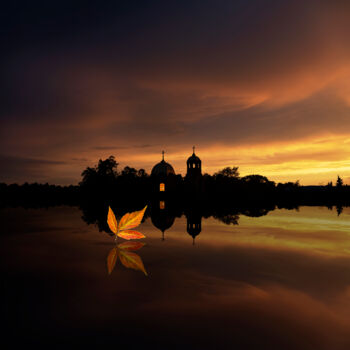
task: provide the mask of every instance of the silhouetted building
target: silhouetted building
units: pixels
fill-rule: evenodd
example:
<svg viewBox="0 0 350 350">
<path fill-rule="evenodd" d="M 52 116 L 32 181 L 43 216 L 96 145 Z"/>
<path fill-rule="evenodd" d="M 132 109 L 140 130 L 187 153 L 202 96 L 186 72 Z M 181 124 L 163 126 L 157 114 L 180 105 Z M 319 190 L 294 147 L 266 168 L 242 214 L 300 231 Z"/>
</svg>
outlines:
<svg viewBox="0 0 350 350">
<path fill-rule="evenodd" d="M 164 240 L 165 239 L 164 234 L 166 230 L 170 228 L 173 224 L 175 220 L 175 217 L 168 209 L 165 201 L 159 201 L 159 203 L 152 203 L 151 210 L 151 218 L 152 224 L 162 232 L 162 240 Z"/>
<path fill-rule="evenodd" d="M 186 183 L 189 191 L 200 192 L 202 188 L 202 178 L 201 165 L 201 161 L 199 157 L 195 154 L 195 147 L 193 147 L 193 153 L 187 160 L 187 164 Z"/>
<path fill-rule="evenodd" d="M 202 218 L 199 212 L 192 212 L 192 211 L 186 214 L 187 222 L 187 231 L 189 235 L 193 238 L 193 244 L 195 244 L 195 237 L 199 235 L 201 231 L 201 220 Z"/>
<path fill-rule="evenodd" d="M 175 172 L 172 166 L 164 160 L 164 151 L 162 151 L 162 161 L 156 164 L 153 168 L 151 173 L 153 189 L 153 192 L 158 194 L 160 197 L 164 196 L 169 193 L 175 192 L 176 183 Z"/>
</svg>

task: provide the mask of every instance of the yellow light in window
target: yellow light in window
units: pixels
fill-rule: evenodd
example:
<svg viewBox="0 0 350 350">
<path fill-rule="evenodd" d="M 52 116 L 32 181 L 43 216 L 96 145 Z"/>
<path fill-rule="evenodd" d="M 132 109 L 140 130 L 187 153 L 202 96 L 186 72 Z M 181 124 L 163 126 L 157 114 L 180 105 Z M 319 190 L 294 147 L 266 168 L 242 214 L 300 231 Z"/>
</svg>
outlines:
<svg viewBox="0 0 350 350">
<path fill-rule="evenodd" d="M 165 209 L 165 202 L 164 201 L 160 201 L 160 209 Z"/>
<path fill-rule="evenodd" d="M 161 192 L 165 191 L 165 184 L 164 183 L 160 183 L 160 190 Z"/>
</svg>

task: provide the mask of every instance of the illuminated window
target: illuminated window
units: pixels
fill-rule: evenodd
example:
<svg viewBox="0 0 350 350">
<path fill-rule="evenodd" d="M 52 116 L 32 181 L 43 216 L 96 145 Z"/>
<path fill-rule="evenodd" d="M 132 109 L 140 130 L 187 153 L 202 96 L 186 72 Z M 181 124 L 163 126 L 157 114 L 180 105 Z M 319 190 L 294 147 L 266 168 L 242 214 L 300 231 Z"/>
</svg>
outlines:
<svg viewBox="0 0 350 350">
<path fill-rule="evenodd" d="M 165 184 L 164 183 L 160 183 L 160 191 L 163 192 L 165 191 Z"/>
<path fill-rule="evenodd" d="M 165 202 L 164 201 L 160 201 L 160 209 L 165 209 Z"/>
</svg>

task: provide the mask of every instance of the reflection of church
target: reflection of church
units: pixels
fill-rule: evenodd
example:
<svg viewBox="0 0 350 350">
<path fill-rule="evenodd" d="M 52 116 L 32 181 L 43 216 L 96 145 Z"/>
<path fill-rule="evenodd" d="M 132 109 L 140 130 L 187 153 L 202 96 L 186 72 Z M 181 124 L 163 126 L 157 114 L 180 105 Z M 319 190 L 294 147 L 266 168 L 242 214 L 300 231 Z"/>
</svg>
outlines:
<svg viewBox="0 0 350 350">
<path fill-rule="evenodd" d="M 162 232 L 162 240 L 166 239 L 164 234 L 166 230 L 170 228 L 173 224 L 175 220 L 175 216 L 167 209 L 166 208 L 164 200 L 159 202 L 159 207 L 153 206 L 152 205 L 151 212 L 151 218 L 152 224 Z"/>
<path fill-rule="evenodd" d="M 153 192 L 157 193 L 161 196 L 167 194 L 175 193 L 178 184 L 177 177 L 175 173 L 174 168 L 168 163 L 164 159 L 164 151 L 162 151 L 162 160 L 153 167 L 151 174 L 153 181 Z M 193 191 L 199 192 L 201 188 L 201 180 L 202 176 L 201 169 L 201 161 L 199 157 L 195 154 L 195 147 L 193 147 L 193 153 L 187 160 L 187 170 L 185 180 L 186 185 L 188 190 Z"/>
<path fill-rule="evenodd" d="M 197 211 L 191 211 L 187 213 L 186 212 L 187 224 L 187 231 L 189 235 L 193 238 L 193 244 L 195 244 L 195 237 L 199 235 L 201 231 L 201 224 L 202 218 L 199 212 Z"/>
<path fill-rule="evenodd" d="M 162 200 L 158 202 L 153 202 L 151 206 L 151 220 L 153 225 L 162 232 L 162 240 L 165 240 L 165 231 L 171 228 L 175 221 L 175 216 L 179 217 L 182 215 L 182 211 L 175 213 L 174 209 L 169 207 L 170 203 Z M 185 210 L 186 224 L 187 233 L 191 236 L 193 240 L 193 245 L 195 241 L 195 237 L 199 235 L 201 231 L 201 223 L 202 217 L 197 207 L 193 207 L 190 209 Z"/>
</svg>

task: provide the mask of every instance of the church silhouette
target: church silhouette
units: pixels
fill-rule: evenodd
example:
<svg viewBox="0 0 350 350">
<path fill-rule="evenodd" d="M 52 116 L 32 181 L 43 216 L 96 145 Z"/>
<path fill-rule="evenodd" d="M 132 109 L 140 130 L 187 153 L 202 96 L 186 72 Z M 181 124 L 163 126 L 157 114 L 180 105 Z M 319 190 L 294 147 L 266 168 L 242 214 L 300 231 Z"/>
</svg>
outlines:
<svg viewBox="0 0 350 350">
<path fill-rule="evenodd" d="M 201 233 L 202 225 L 201 227 L 202 218 L 201 209 L 199 205 L 192 205 L 188 207 L 183 211 L 181 209 L 180 213 L 172 204 L 171 201 L 165 201 L 161 200 L 152 202 L 150 206 L 150 215 L 151 221 L 154 227 L 161 231 L 161 238 L 164 242 L 165 238 L 165 231 L 169 230 L 173 225 L 176 219 L 176 217 L 181 218 L 183 215 L 186 219 L 186 230 L 188 234 L 192 237 L 192 243 L 195 244 L 195 238 Z"/>
<path fill-rule="evenodd" d="M 165 161 L 164 156 L 165 152 L 162 150 L 162 160 L 153 167 L 151 173 L 153 192 L 159 195 L 159 197 L 164 197 L 168 194 L 172 194 L 176 192 L 176 188 L 180 181 L 181 175 L 177 176 L 174 169 L 172 165 Z M 195 147 L 193 147 L 193 152 L 191 156 L 187 159 L 187 170 L 186 175 L 184 180 L 187 190 L 191 192 L 201 192 L 202 178 L 201 161 L 199 157 L 195 154 Z"/>
</svg>

